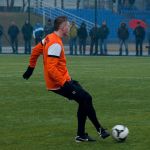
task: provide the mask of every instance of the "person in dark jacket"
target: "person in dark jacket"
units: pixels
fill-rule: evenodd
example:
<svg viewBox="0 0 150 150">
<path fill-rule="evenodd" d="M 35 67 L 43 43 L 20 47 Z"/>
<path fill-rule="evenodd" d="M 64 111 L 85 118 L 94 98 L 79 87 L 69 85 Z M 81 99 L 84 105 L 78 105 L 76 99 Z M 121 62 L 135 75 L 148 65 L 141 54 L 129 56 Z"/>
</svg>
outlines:
<svg viewBox="0 0 150 150">
<path fill-rule="evenodd" d="M 148 55 L 150 55 L 150 25 L 148 25 L 148 26 L 147 34 L 148 46 L 145 47 L 148 48 Z"/>
<path fill-rule="evenodd" d="M 90 55 L 98 55 L 98 41 L 99 37 L 98 32 L 98 28 L 96 24 L 91 30 L 90 29 L 89 35 L 91 39 L 90 51 Z M 93 53 L 93 48 L 95 45 L 95 53 Z"/>
<path fill-rule="evenodd" d="M 31 41 L 32 37 L 33 29 L 32 25 L 30 24 L 28 20 L 26 20 L 25 23 L 22 28 L 22 33 L 24 38 L 25 46 L 25 54 L 29 53 L 30 55 L 31 51 Z"/>
<path fill-rule="evenodd" d="M 44 27 L 44 30 L 45 36 L 53 32 L 54 30 L 54 29 L 51 19 L 48 19 L 47 23 Z"/>
<path fill-rule="evenodd" d="M 85 55 L 86 47 L 86 42 L 88 35 L 86 27 L 86 24 L 83 22 L 78 30 L 78 33 L 77 33 L 79 40 L 79 47 L 80 55 L 83 55 L 81 54 Z"/>
<path fill-rule="evenodd" d="M 143 54 L 143 42 L 145 38 L 145 29 L 142 27 L 140 22 L 138 22 L 137 25 L 136 29 L 135 27 L 133 34 L 134 33 L 136 41 L 136 57 L 137 55 L 138 57 L 139 53 L 141 57 Z M 140 45 L 140 53 L 139 52 L 139 48 L 138 50 L 139 47 Z"/>
<path fill-rule="evenodd" d="M 18 39 L 19 29 L 15 22 L 13 20 L 12 22 L 8 29 L 8 34 L 10 38 L 11 42 L 12 50 L 13 48 L 13 53 L 18 53 Z"/>
<path fill-rule="evenodd" d="M 0 25 L 0 54 L 2 51 L 2 41 L 3 31 L 3 27 L 4 26 Z"/>
<path fill-rule="evenodd" d="M 33 30 L 33 36 L 35 39 L 35 45 L 37 45 L 40 41 L 41 43 L 44 33 L 44 29 L 42 24 L 38 22 L 37 22 L 34 27 Z"/>
<path fill-rule="evenodd" d="M 126 25 L 126 23 L 121 23 L 120 27 L 118 29 L 118 37 L 120 40 L 120 44 L 119 55 L 122 55 L 122 50 L 124 44 L 125 47 L 125 51 L 127 56 L 128 54 L 128 44 L 127 40 L 129 37 L 129 33 L 128 29 Z"/>
<path fill-rule="evenodd" d="M 105 20 L 102 24 L 102 25 L 99 30 L 100 45 L 100 49 L 101 55 L 107 55 L 107 40 L 109 33 L 109 28 L 107 26 Z"/>
</svg>

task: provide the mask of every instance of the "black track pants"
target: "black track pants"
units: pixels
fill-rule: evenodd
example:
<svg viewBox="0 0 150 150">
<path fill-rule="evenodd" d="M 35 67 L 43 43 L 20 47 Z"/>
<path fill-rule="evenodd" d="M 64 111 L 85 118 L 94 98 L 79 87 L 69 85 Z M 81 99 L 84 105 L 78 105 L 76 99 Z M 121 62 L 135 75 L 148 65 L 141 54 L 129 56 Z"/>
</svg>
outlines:
<svg viewBox="0 0 150 150">
<path fill-rule="evenodd" d="M 95 110 L 92 103 L 92 98 L 89 93 L 85 91 L 77 81 L 72 80 L 72 81 L 69 82 L 69 86 L 63 86 L 61 89 L 53 91 L 54 92 L 67 98 L 70 100 L 75 100 L 79 105 L 77 113 L 78 123 L 78 128 L 77 135 L 84 135 L 85 133 L 85 126 L 86 118 L 88 117 L 91 121 L 97 130 L 98 131 L 101 126 L 97 119 Z"/>
</svg>

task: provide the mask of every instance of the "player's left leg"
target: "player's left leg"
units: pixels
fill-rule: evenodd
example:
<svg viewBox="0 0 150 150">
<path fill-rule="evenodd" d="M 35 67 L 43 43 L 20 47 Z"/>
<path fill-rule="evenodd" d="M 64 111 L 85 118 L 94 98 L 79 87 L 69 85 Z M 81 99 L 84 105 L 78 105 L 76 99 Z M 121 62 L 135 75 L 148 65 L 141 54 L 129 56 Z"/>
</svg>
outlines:
<svg viewBox="0 0 150 150">
<path fill-rule="evenodd" d="M 86 117 L 88 117 L 91 121 L 95 127 L 97 131 L 102 138 L 105 138 L 109 136 L 110 135 L 102 126 L 99 122 L 97 118 L 95 110 L 92 103 L 92 98 L 89 93 L 84 90 L 79 83 L 75 81 L 71 81 L 68 86 L 65 87 L 65 86 L 60 89 L 61 90 L 53 91 L 56 93 L 64 96 L 68 98 L 68 99 L 72 99 L 76 101 L 79 105 L 77 116 L 78 118 L 78 128 L 76 140 L 80 139 L 84 139 L 84 141 L 93 141 L 93 139 L 86 134 L 85 131 L 85 127 Z"/>
<path fill-rule="evenodd" d="M 85 89 L 80 89 L 81 94 L 82 95 L 77 98 L 76 96 L 75 100 L 79 103 L 79 107 L 81 104 L 82 108 L 82 111 L 86 111 L 84 112 L 88 115 L 87 116 L 93 124 L 95 127 L 100 136 L 104 139 L 108 137 L 109 135 L 110 137 L 110 135 L 107 130 L 104 129 L 98 120 L 96 114 L 94 107 L 93 108 L 92 98 L 89 93 L 84 90 Z"/>
<path fill-rule="evenodd" d="M 83 114 L 87 116 L 95 127 L 97 131 L 102 138 L 105 138 L 109 136 L 110 135 L 102 126 L 98 120 L 96 114 L 92 101 L 92 97 L 88 92 L 84 90 L 80 84 L 76 81 L 71 81 L 71 87 L 73 88 L 70 88 L 72 92 L 69 93 L 71 93 L 70 98 L 70 99 L 74 99 L 79 105 L 78 114 L 80 114 L 80 116 L 78 116 L 79 125 L 82 121 L 84 120 L 80 119 L 79 119 Z M 85 127 L 85 121 L 81 126 L 84 125 Z M 78 130 L 80 130 L 80 126 L 78 128 Z M 70 90 L 66 90 L 67 92 Z"/>
<path fill-rule="evenodd" d="M 85 123 L 87 118 L 87 114 L 86 111 L 85 111 L 83 106 L 82 103 L 79 103 L 77 114 L 78 123 L 77 136 L 75 137 L 75 141 L 78 142 L 83 142 L 88 141 L 92 142 L 90 141 L 95 141 L 94 139 L 90 137 L 86 132 L 85 134 Z M 73 87 L 69 86 L 70 87 L 63 87 L 58 90 L 54 90 L 53 92 L 54 92 L 65 97 L 66 97 L 71 100 L 72 99 L 74 99 L 74 96 L 77 95 L 76 93 L 79 89 L 78 90 Z M 77 87 L 80 88 L 80 86 Z"/>
</svg>

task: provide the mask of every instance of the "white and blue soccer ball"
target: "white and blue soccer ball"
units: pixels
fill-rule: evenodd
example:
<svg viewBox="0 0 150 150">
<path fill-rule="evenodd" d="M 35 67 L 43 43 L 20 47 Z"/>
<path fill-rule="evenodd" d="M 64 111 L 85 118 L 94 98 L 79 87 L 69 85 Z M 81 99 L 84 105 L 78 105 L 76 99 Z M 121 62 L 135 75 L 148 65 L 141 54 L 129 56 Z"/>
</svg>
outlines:
<svg viewBox="0 0 150 150">
<path fill-rule="evenodd" d="M 114 139 L 119 142 L 121 142 L 125 141 L 129 133 L 129 130 L 126 126 L 122 125 L 115 125 L 112 129 L 112 135 L 113 139 Z"/>
</svg>

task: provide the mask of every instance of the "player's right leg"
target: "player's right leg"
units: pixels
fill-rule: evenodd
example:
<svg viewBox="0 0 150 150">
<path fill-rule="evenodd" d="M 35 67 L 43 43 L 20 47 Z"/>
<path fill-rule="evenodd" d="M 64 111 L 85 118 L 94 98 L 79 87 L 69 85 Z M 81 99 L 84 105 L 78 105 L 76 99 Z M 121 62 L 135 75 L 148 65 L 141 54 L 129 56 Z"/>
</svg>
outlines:
<svg viewBox="0 0 150 150">
<path fill-rule="evenodd" d="M 76 101 L 79 105 L 78 114 L 77 113 L 78 121 L 78 132 L 77 130 L 76 142 L 79 139 L 85 139 L 84 141 L 94 141 L 90 136 L 86 135 L 85 131 L 85 127 L 86 117 L 88 117 L 91 121 L 95 127 L 101 138 L 102 137 L 103 139 L 109 136 L 110 134 L 104 129 L 103 128 L 99 122 L 97 118 L 96 113 L 93 106 L 92 102 L 92 98 L 89 94 L 89 93 L 84 90 L 78 82 L 74 81 L 71 82 L 69 86 L 63 87 L 59 90 L 57 91 L 53 91 L 56 93 L 64 96 L 68 98 L 68 99 L 72 99 Z M 88 138 L 90 139 L 87 140 L 87 138 Z"/>
</svg>

